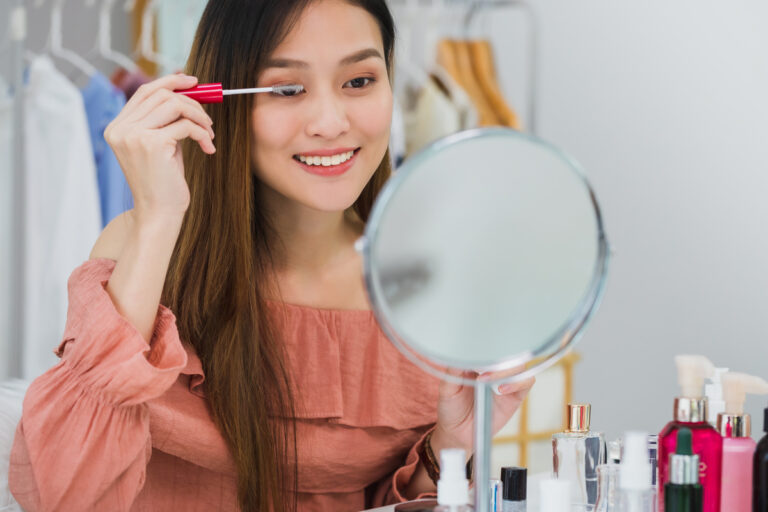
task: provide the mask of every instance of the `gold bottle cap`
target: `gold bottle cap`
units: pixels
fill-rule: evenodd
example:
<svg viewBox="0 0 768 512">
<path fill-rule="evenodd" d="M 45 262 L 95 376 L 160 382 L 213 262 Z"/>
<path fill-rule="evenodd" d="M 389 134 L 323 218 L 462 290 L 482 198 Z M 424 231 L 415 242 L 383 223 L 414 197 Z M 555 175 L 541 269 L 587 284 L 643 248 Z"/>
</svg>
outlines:
<svg viewBox="0 0 768 512">
<path fill-rule="evenodd" d="M 736 438 L 751 437 L 751 422 L 750 415 L 746 414 L 736 415 L 721 413 L 718 416 L 717 429 L 721 435 L 726 438 Z"/>
<path fill-rule="evenodd" d="M 568 404 L 567 409 L 568 423 L 566 432 L 573 432 L 584 433 L 590 431 L 591 411 L 591 404 Z"/>
<path fill-rule="evenodd" d="M 674 407 L 674 420 L 681 422 L 707 422 L 708 404 L 706 398 L 691 398 L 680 397 L 675 398 Z"/>
</svg>

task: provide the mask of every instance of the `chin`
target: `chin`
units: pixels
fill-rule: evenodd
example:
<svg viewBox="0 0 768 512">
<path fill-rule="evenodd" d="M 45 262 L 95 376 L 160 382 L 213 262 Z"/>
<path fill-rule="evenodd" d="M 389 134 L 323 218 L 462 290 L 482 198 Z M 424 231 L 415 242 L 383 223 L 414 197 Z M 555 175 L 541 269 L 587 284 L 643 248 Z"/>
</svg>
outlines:
<svg viewBox="0 0 768 512">
<path fill-rule="evenodd" d="M 296 199 L 307 207 L 320 211 L 328 213 L 345 211 L 353 205 L 359 196 L 359 191 L 353 194 L 338 193 L 318 195 L 310 197 L 302 197 Z"/>
</svg>

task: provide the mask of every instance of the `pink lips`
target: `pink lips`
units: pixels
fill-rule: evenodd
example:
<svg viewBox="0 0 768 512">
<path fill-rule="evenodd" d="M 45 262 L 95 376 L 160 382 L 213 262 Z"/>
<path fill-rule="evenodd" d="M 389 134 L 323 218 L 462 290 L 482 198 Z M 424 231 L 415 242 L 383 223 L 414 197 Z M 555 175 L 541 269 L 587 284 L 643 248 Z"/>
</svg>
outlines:
<svg viewBox="0 0 768 512">
<path fill-rule="evenodd" d="M 344 162 L 336 165 L 327 166 L 317 165 L 308 165 L 294 158 L 294 161 L 302 167 L 306 171 L 312 174 L 325 177 L 338 176 L 344 173 L 351 168 L 354 163 L 359 152 L 359 149 L 350 148 L 346 150 L 331 150 L 335 152 L 329 154 L 331 155 L 341 153 L 355 149 L 351 158 Z M 318 151 L 317 153 L 313 153 L 314 156 L 330 156 L 321 154 L 325 151 Z"/>
</svg>

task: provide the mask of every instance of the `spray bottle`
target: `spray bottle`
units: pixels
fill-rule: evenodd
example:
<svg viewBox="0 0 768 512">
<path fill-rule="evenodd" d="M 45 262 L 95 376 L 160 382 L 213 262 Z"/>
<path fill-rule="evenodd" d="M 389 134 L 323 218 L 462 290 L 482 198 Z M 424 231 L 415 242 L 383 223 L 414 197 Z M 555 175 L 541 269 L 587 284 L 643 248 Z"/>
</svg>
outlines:
<svg viewBox="0 0 768 512">
<path fill-rule="evenodd" d="M 757 443 L 751 438 L 751 423 L 750 416 L 744 413 L 744 404 L 747 394 L 768 394 L 768 382 L 760 378 L 740 373 L 727 373 L 722 376 L 723 395 L 726 404 L 724 413 L 718 415 L 718 430 L 723 437 L 722 480 L 721 491 L 721 510 L 731 512 L 752 512 L 753 457 L 755 453 Z"/>
<path fill-rule="evenodd" d="M 670 481 L 669 468 L 670 455 L 675 453 L 678 431 L 684 427 L 691 430 L 693 451 L 700 456 L 699 474 L 704 496 L 704 512 L 720 512 L 720 495 L 722 451 L 722 437 L 707 421 L 707 402 L 703 395 L 704 379 L 713 377 L 715 367 L 706 357 L 698 355 L 680 355 L 675 357 L 681 394 L 674 402 L 674 419 L 667 424 L 659 435 L 658 459 L 659 463 L 659 512 L 664 512 L 664 486 Z"/>
<path fill-rule="evenodd" d="M 466 477 L 465 455 L 465 451 L 461 449 L 445 449 L 440 451 L 441 462 L 440 466 L 441 470 L 437 486 L 439 506 L 434 509 L 434 512 L 470 512 L 474 509 L 468 504 L 469 498 L 469 482 Z"/>
<path fill-rule="evenodd" d="M 627 432 L 624 437 L 623 447 L 624 451 L 619 469 L 619 512 L 655 512 L 656 494 L 652 487 L 652 465 L 649 459 L 648 444 L 648 435 L 644 432 Z"/>
</svg>

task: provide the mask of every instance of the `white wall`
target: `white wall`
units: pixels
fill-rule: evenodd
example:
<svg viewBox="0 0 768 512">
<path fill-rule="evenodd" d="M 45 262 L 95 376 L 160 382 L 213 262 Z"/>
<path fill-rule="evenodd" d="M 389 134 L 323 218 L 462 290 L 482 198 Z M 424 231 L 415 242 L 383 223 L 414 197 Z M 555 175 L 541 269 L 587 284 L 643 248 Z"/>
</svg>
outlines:
<svg viewBox="0 0 768 512">
<path fill-rule="evenodd" d="M 768 378 L 768 200 L 768 30 L 768 3 L 756 0 L 721 2 L 688 0 L 631 2 L 535 0 L 542 32 L 539 135 L 571 153 L 585 168 L 599 198 L 614 252 L 604 303 L 578 348 L 584 357 L 576 370 L 576 399 L 593 402 L 593 425 L 613 438 L 629 427 L 657 432 L 671 418 L 673 397 L 678 393 L 672 355 L 679 353 L 703 353 L 719 365 Z M 520 25 L 519 18 L 512 13 L 491 22 L 500 60 L 505 42 L 512 47 L 520 43 L 505 27 Z M 768 405 L 768 397 L 750 397 L 746 405 L 754 420 L 753 437 L 762 436 L 762 408 Z M 520 95 L 520 79 L 509 65 L 500 72 L 511 97 Z"/>
</svg>

